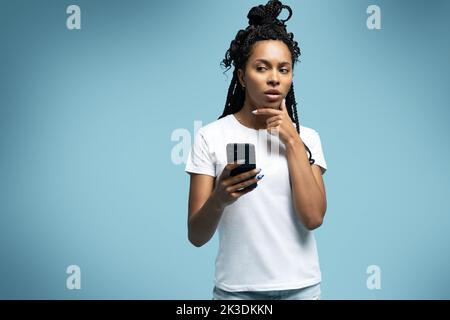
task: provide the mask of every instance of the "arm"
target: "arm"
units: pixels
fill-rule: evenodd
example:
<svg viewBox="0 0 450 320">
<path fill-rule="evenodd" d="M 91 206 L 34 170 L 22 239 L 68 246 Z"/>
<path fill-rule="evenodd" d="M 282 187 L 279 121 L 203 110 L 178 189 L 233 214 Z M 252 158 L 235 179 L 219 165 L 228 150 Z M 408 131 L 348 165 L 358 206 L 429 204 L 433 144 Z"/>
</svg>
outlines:
<svg viewBox="0 0 450 320">
<path fill-rule="evenodd" d="M 310 165 L 303 143 L 292 122 L 286 108 L 286 101 L 283 99 L 279 110 L 271 108 L 263 108 L 252 111 L 255 115 L 260 115 L 270 117 L 266 119 L 267 129 L 271 134 L 273 129 L 286 146 L 286 154 L 292 190 L 294 207 L 299 218 L 305 227 L 311 230 L 317 228 L 322 224 L 326 209 L 326 195 L 320 167 L 317 165 Z"/>
<path fill-rule="evenodd" d="M 199 247 L 208 242 L 214 234 L 224 210 L 225 207 L 232 203 L 245 194 L 254 190 L 252 189 L 238 191 L 238 189 L 246 187 L 254 183 L 258 183 L 258 179 L 254 176 L 260 171 L 257 169 L 251 170 L 232 177 L 230 177 L 231 170 L 240 164 L 227 164 L 219 178 L 216 186 L 214 186 L 215 182 L 215 178 L 211 176 L 200 174 L 191 174 L 189 198 L 188 231 L 188 239 L 195 246 Z"/>
<path fill-rule="evenodd" d="M 222 215 L 224 208 L 212 192 L 214 187 L 214 177 L 206 175 L 196 174 L 191 174 L 189 198 L 188 232 L 188 238 L 191 243 L 197 247 L 199 247 L 208 242 L 212 237 L 216 229 Z"/>
<path fill-rule="evenodd" d="M 297 135 L 294 139 L 289 140 L 286 144 L 286 153 L 292 188 L 293 199 L 294 207 L 300 219 L 306 228 L 313 230 L 321 225 L 327 208 L 326 194 L 320 167 L 317 165 L 310 165 L 301 137 Z"/>
</svg>

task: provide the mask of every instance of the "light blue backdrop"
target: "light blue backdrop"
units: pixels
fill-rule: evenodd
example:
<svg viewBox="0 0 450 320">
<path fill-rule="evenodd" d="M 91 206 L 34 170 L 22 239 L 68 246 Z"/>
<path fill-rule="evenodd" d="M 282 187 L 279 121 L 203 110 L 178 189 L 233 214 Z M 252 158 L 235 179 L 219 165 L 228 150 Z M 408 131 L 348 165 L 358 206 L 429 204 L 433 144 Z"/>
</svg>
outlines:
<svg viewBox="0 0 450 320">
<path fill-rule="evenodd" d="M 217 237 L 200 249 L 188 244 L 186 224 L 189 178 L 182 164 L 172 163 L 172 150 L 187 140 L 172 141 L 171 136 L 177 128 L 193 134 L 195 120 L 210 123 L 222 113 L 231 74 L 223 75 L 219 63 L 237 31 L 247 25 L 246 14 L 251 7 L 266 1 L 192 0 L 182 1 L 0 1 L 0 298 L 63 299 L 211 299 L 211 295 Z M 301 124 L 318 130 L 329 169 L 324 176 L 327 191 L 328 207 L 325 223 L 316 233 L 323 276 L 323 299 L 415 299 L 450 298 L 450 210 L 447 204 L 450 194 L 450 113 L 450 44 L 450 1 L 288 0 L 295 13 L 287 25 L 301 45 L 302 55 L 294 77 Z M 381 7 L 382 30 L 369 30 L 366 26 L 367 6 L 374 3 Z M 66 29 L 66 8 L 72 3 L 81 7 L 81 30 Z M 74 264 L 81 267 L 81 290 L 66 289 L 66 267 Z M 368 290 L 366 268 L 372 264 L 381 268 L 381 290 Z"/>
</svg>

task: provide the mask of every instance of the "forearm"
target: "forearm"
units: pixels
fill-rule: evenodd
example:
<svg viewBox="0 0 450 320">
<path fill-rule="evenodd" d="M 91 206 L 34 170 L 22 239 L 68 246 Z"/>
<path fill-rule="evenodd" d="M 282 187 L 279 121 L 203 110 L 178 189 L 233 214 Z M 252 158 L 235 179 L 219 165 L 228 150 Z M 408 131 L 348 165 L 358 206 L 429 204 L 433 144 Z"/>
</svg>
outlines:
<svg viewBox="0 0 450 320">
<path fill-rule="evenodd" d="M 195 213 L 191 216 L 188 222 L 188 238 L 192 244 L 198 247 L 202 246 L 210 240 L 214 234 L 216 230 L 224 209 L 224 207 L 213 194 L 212 194 L 202 207 L 202 208 Z"/>
<path fill-rule="evenodd" d="M 311 229 L 311 230 L 319 227 L 322 223 L 325 212 L 325 201 L 324 196 L 317 183 L 313 174 L 311 166 L 302 141 L 300 137 L 297 138 L 290 141 L 286 144 L 286 153 L 292 189 L 294 207 L 298 216 L 306 228 Z"/>
</svg>

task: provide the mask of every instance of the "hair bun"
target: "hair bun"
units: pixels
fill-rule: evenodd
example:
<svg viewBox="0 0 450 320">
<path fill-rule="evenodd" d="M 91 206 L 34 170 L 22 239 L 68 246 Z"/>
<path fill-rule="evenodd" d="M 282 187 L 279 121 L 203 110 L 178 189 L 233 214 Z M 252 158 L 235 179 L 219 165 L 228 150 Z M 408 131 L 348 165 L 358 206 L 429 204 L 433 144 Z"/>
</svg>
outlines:
<svg viewBox="0 0 450 320">
<path fill-rule="evenodd" d="M 247 16 L 249 20 L 249 26 L 259 26 L 273 24 L 284 25 L 286 21 L 288 21 L 292 15 L 292 11 L 290 7 L 286 5 L 283 5 L 280 1 L 276 0 L 271 0 L 265 5 L 261 5 L 253 7 L 249 12 Z M 289 13 L 287 18 L 283 20 L 278 19 L 279 14 L 281 13 L 282 9 L 287 9 Z"/>
</svg>

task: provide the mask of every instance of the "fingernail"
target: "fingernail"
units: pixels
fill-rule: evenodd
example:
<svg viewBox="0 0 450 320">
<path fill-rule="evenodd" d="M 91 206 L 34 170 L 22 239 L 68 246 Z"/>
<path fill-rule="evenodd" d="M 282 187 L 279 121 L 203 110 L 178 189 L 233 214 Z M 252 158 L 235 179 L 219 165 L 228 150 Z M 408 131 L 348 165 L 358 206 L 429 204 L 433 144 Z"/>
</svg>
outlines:
<svg viewBox="0 0 450 320">
<path fill-rule="evenodd" d="M 253 114 L 257 114 L 257 111 L 259 110 L 256 109 L 252 111 Z"/>
<path fill-rule="evenodd" d="M 256 173 L 260 173 L 262 169 L 263 168 L 259 168 L 258 172 Z"/>
<path fill-rule="evenodd" d="M 259 180 L 263 178 L 264 176 L 264 174 L 261 174 L 257 176 L 256 179 Z"/>
</svg>

